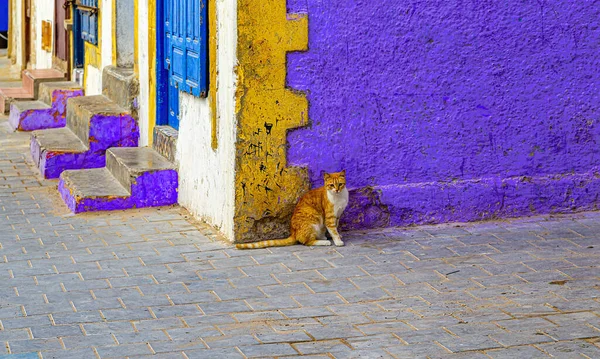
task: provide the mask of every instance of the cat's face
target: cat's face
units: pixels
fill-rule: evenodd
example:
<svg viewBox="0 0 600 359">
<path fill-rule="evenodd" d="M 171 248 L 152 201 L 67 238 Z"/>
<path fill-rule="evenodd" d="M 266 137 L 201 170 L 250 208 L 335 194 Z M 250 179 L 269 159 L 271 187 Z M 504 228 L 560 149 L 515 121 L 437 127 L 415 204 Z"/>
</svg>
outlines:
<svg viewBox="0 0 600 359">
<path fill-rule="evenodd" d="M 345 170 L 334 173 L 324 173 L 324 186 L 326 190 L 336 193 L 340 192 L 344 189 L 346 185 Z"/>
</svg>

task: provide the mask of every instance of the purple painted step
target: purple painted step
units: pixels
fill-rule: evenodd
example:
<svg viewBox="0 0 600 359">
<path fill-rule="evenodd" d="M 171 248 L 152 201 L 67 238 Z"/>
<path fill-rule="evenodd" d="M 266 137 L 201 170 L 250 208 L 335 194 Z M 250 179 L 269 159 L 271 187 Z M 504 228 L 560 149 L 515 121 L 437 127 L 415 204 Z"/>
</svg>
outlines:
<svg viewBox="0 0 600 359">
<path fill-rule="evenodd" d="M 117 210 L 146 207 L 170 205 L 177 203 L 178 177 L 176 166 L 151 148 L 111 148 L 106 153 L 106 168 L 64 171 L 61 175 L 58 188 L 62 198 L 72 212 L 76 213 L 92 211 Z"/>
<path fill-rule="evenodd" d="M 139 136 L 139 129 L 137 123 L 126 110 L 116 104 L 103 95 L 83 96 L 69 99 L 67 103 L 67 127 L 55 129 L 40 130 L 32 132 L 31 141 L 31 154 L 36 164 L 45 178 L 58 178 L 63 170 L 74 169 L 100 168 L 105 166 L 105 153 L 108 148 L 115 147 L 137 147 Z"/>
<path fill-rule="evenodd" d="M 83 90 L 77 83 L 73 82 L 64 81 L 62 82 L 51 82 L 39 84 L 39 101 L 16 101 L 11 104 L 9 119 L 9 123 L 14 130 L 25 131 L 30 131 L 42 129 L 64 127 L 66 124 L 66 117 L 67 99 L 73 97 L 83 96 Z"/>
</svg>

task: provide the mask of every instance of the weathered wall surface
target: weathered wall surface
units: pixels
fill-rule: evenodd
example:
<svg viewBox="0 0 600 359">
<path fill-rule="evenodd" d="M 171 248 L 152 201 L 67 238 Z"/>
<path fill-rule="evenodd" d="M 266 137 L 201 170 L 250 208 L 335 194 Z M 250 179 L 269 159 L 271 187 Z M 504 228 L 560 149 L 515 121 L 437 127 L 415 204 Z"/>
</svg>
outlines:
<svg viewBox="0 0 600 359">
<path fill-rule="evenodd" d="M 116 66 L 121 67 L 133 67 L 134 63 L 134 46 L 138 45 L 134 43 L 134 34 L 133 30 L 134 18 L 134 8 L 132 0 L 116 0 L 115 4 L 112 5 L 117 7 L 114 12 L 115 17 L 114 21 L 116 41 Z M 140 18 L 147 20 L 147 14 L 139 12 L 137 21 L 144 21 Z M 138 4 L 145 2 L 138 0 Z"/>
<path fill-rule="evenodd" d="M 105 67 L 113 64 L 113 19 L 114 15 L 113 8 L 113 0 L 98 0 L 98 6 L 100 9 L 99 13 L 98 28 L 98 47 L 85 42 L 85 47 L 85 90 L 86 95 L 96 95 L 102 93 L 102 71 Z"/>
<path fill-rule="evenodd" d="M 291 165 L 308 166 L 313 185 L 322 185 L 320 171 L 347 170 L 353 198 L 343 226 L 353 228 L 469 220 L 596 208 L 600 185 L 599 175 L 600 113 L 600 6 L 594 1 L 436 1 L 405 2 L 390 0 L 373 2 L 334 0 L 292 0 L 288 2 L 289 12 L 309 12 L 309 52 L 288 55 L 288 86 L 308 93 L 310 127 L 290 132 L 288 158 Z"/>
<path fill-rule="evenodd" d="M 11 43 L 10 49 L 11 49 L 10 59 L 18 66 L 22 68 L 24 59 L 23 58 L 23 49 L 24 41 L 22 31 L 22 24 L 24 20 L 22 15 L 23 11 L 23 2 L 16 0 L 11 0 L 11 8 L 12 12 L 10 15 L 12 19 L 10 25 L 13 25 L 9 30 L 9 34 Z"/>
<path fill-rule="evenodd" d="M 234 238 L 234 175 L 236 128 L 235 107 L 236 76 L 234 70 L 236 63 L 236 47 L 237 33 L 236 0 L 209 1 L 209 16 L 217 21 L 216 28 L 216 66 L 218 66 L 218 78 L 211 80 L 209 96 L 216 96 L 216 131 L 218 147 L 213 148 L 213 128 L 211 98 L 199 98 L 180 92 L 180 125 L 177 152 L 179 164 L 179 203 L 186 208 L 197 217 L 217 227 L 229 240 Z M 210 7 L 216 4 L 216 13 L 214 17 L 210 16 L 215 9 Z M 209 29 L 214 29 L 215 24 L 209 23 Z"/>
<path fill-rule="evenodd" d="M 133 45 L 137 47 L 139 65 L 139 95 L 138 100 L 139 104 L 138 115 L 138 123 L 140 127 L 140 134 L 139 146 L 147 146 L 151 137 L 150 128 L 150 119 L 155 117 L 150 115 L 150 101 L 156 101 L 150 98 L 150 87 L 155 85 L 154 81 L 155 77 L 152 77 L 152 84 L 151 82 L 150 71 L 155 69 L 153 66 L 150 70 L 150 63 L 156 61 L 149 58 L 150 48 L 150 37 L 155 42 L 155 15 L 152 16 L 152 23 L 150 23 L 149 14 L 149 6 L 152 6 L 152 11 L 155 12 L 154 8 L 155 4 L 153 0 L 150 5 L 148 0 L 138 0 L 138 13 L 137 17 L 138 25 L 138 30 L 137 43 Z"/>
<path fill-rule="evenodd" d="M 33 63 L 34 68 L 41 69 L 45 69 L 52 68 L 52 52 L 54 48 L 54 34 L 52 34 L 52 51 L 46 51 L 42 49 L 42 20 L 50 21 L 54 32 L 54 9 L 55 1 L 41 0 L 33 0 L 32 5 L 34 17 L 35 28 L 36 28 L 33 41 L 35 42 L 35 55 L 31 58 L 36 60 L 34 65 Z"/>
<path fill-rule="evenodd" d="M 306 172 L 298 168 L 287 167 L 286 152 L 286 134 L 288 130 L 307 124 L 307 103 L 305 95 L 285 88 L 286 68 L 286 56 L 289 51 L 303 51 L 307 49 L 308 21 L 306 17 L 286 14 L 286 1 L 238 0 L 237 74 L 239 79 L 236 95 L 237 132 L 235 173 L 235 241 L 243 242 L 285 237 L 289 234 L 288 221 L 298 196 L 307 190 Z"/>
</svg>

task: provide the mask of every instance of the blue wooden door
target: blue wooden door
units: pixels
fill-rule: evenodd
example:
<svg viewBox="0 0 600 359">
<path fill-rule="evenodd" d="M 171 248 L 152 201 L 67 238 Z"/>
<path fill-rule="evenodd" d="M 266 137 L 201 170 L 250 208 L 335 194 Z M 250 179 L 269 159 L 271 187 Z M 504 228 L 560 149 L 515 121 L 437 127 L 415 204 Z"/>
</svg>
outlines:
<svg viewBox="0 0 600 359">
<path fill-rule="evenodd" d="M 168 73 L 167 101 L 166 102 L 168 119 L 166 124 L 176 129 L 179 129 L 179 84 L 181 81 L 176 81 L 177 75 L 181 76 L 180 72 L 181 64 L 175 66 L 173 62 L 173 45 L 182 42 L 180 31 L 181 22 L 180 21 L 182 7 L 179 0 L 165 0 L 164 13 L 165 18 L 164 37 L 165 47 L 164 58 L 164 66 Z"/>
<path fill-rule="evenodd" d="M 163 15 L 162 31 L 160 31 L 161 37 L 159 47 L 163 47 L 158 52 L 162 52 L 163 69 L 168 79 L 168 89 L 162 93 L 169 98 L 164 103 L 161 99 L 157 99 L 159 104 L 163 104 L 167 109 L 167 124 L 175 128 L 179 128 L 179 91 L 186 92 L 198 97 L 206 97 L 208 89 L 208 33 L 206 0 L 165 0 L 161 1 L 162 9 L 158 9 Z M 159 80 L 163 74 L 158 74 Z"/>
</svg>

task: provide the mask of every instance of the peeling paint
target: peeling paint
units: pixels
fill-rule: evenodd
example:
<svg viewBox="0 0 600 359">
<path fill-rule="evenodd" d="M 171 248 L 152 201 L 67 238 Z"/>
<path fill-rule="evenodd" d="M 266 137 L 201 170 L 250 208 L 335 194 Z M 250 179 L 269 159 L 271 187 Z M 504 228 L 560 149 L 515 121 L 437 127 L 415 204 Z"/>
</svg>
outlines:
<svg viewBox="0 0 600 359">
<path fill-rule="evenodd" d="M 9 119 L 9 123 L 13 129 L 20 131 L 31 131 L 52 128 L 66 127 L 66 109 L 67 99 L 73 97 L 83 96 L 83 90 L 79 89 L 74 90 L 66 89 L 52 91 L 52 104 L 50 108 L 33 110 L 29 110 L 21 112 L 12 104 Z"/>
<path fill-rule="evenodd" d="M 285 88 L 286 66 L 286 56 L 289 51 L 306 51 L 308 39 L 308 19 L 301 15 L 288 16 L 285 1 L 239 0 L 238 5 L 238 55 L 236 105 L 237 120 L 235 217 L 235 242 L 243 242 L 261 240 L 285 236 L 288 231 L 287 221 L 298 198 L 308 189 L 306 173 L 303 169 L 288 167 L 286 157 L 286 134 L 288 130 L 309 124 L 305 94 Z"/>
</svg>

